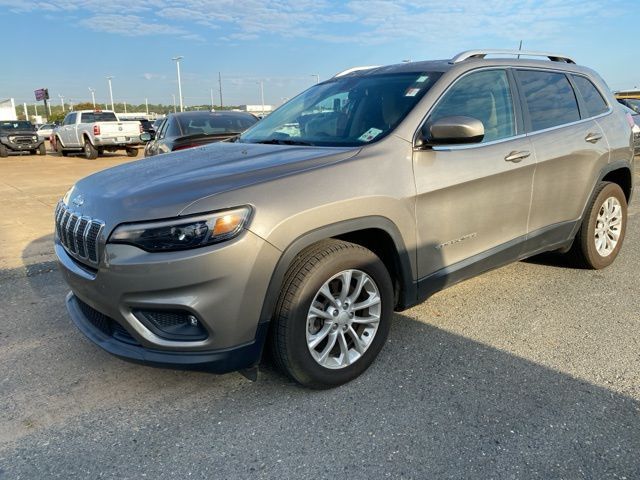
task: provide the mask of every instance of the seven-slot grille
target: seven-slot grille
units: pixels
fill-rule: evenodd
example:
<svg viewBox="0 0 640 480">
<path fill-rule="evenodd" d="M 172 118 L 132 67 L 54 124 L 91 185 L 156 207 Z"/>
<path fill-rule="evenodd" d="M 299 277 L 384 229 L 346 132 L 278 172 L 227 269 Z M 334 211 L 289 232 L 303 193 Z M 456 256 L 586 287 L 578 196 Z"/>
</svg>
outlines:
<svg viewBox="0 0 640 480">
<path fill-rule="evenodd" d="M 55 222 L 56 232 L 61 243 L 67 251 L 79 258 L 87 261 L 93 264 L 97 264 L 99 257 L 99 245 L 98 238 L 104 225 L 102 221 L 79 215 L 71 211 L 60 201 L 56 209 L 55 216 Z"/>
</svg>

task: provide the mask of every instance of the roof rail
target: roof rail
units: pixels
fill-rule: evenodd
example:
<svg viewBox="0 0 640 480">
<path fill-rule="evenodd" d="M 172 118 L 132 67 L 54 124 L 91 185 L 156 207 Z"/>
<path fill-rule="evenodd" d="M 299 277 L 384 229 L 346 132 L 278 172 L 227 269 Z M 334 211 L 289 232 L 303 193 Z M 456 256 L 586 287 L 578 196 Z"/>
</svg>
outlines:
<svg viewBox="0 0 640 480">
<path fill-rule="evenodd" d="M 450 63 L 454 64 L 462 62 L 469 59 L 481 59 L 488 55 L 509 55 L 533 57 L 545 57 L 554 62 L 558 62 L 574 64 L 577 63 L 572 59 L 566 56 L 545 52 L 540 52 L 519 50 L 497 49 L 485 49 L 483 50 L 471 50 L 462 52 L 452 58 Z"/>
<path fill-rule="evenodd" d="M 353 67 L 335 74 L 333 78 L 339 77 L 358 71 L 367 70 L 377 68 L 379 67 L 379 65 L 375 65 L 373 66 L 365 66 Z"/>
</svg>

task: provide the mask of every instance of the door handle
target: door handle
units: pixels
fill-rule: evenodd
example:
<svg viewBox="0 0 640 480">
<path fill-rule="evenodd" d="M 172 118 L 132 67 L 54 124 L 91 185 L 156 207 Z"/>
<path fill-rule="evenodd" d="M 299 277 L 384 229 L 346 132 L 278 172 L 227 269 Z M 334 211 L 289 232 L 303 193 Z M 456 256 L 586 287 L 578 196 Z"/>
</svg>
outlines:
<svg viewBox="0 0 640 480">
<path fill-rule="evenodd" d="M 530 152 L 528 151 L 512 151 L 503 159 L 506 161 L 517 163 L 526 158 L 530 156 Z"/>
<path fill-rule="evenodd" d="M 585 137 L 585 141 L 595 144 L 596 143 L 602 138 L 602 134 L 594 133 L 590 133 Z"/>
</svg>

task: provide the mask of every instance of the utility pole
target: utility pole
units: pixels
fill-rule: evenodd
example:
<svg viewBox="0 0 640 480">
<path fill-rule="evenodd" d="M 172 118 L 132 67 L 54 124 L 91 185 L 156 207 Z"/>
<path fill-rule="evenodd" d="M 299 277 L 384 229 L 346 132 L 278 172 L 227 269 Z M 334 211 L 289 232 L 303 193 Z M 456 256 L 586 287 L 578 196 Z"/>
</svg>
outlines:
<svg viewBox="0 0 640 480">
<path fill-rule="evenodd" d="M 145 98 L 145 103 L 147 117 L 149 115 L 148 100 L 148 98 Z"/>
<path fill-rule="evenodd" d="M 181 84 L 180 64 L 180 60 L 184 57 L 180 56 L 176 56 L 171 59 L 176 62 L 177 73 L 178 89 L 179 101 L 180 107 L 180 111 L 183 112 L 184 110 L 183 104 L 183 100 Z"/>
<path fill-rule="evenodd" d="M 221 109 L 223 105 L 222 91 L 221 74 L 219 71 L 219 86 L 220 104 Z"/>
<path fill-rule="evenodd" d="M 115 107 L 113 97 L 112 87 L 112 83 L 111 80 L 115 77 L 111 76 L 108 76 L 106 77 L 108 81 L 111 104 L 111 107 L 114 112 L 115 112 Z"/>
<path fill-rule="evenodd" d="M 260 85 L 261 97 L 262 111 L 262 115 L 264 118 L 265 110 L 264 93 L 264 89 L 263 87 L 264 81 L 262 80 L 259 81 Z"/>
<path fill-rule="evenodd" d="M 96 109 L 95 94 L 95 90 L 93 88 L 89 87 L 88 88 L 89 92 L 90 91 L 92 97 L 92 101 L 94 110 Z"/>
</svg>

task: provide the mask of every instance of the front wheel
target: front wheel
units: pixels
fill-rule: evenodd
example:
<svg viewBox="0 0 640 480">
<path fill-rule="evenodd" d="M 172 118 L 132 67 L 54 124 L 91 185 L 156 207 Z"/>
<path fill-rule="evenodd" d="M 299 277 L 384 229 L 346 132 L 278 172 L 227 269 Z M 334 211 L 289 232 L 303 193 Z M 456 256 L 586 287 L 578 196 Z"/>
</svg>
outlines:
<svg viewBox="0 0 640 480">
<path fill-rule="evenodd" d="M 2 144 L 0 144 L 0 156 L 1 158 L 5 158 L 8 157 L 8 150 L 6 146 Z"/>
<path fill-rule="evenodd" d="M 43 143 L 39 146 L 38 151 L 38 153 L 43 156 L 47 155 L 46 154 L 46 146 L 43 141 Z"/>
<path fill-rule="evenodd" d="M 326 240 L 304 250 L 294 262 L 287 273 L 277 306 L 271 332 L 271 346 L 274 358 L 279 368 L 300 384 L 313 388 L 331 388 L 345 383 L 357 377 L 371 365 L 385 343 L 389 331 L 393 308 L 393 288 L 390 276 L 384 264 L 374 253 L 359 245 L 336 240 Z"/>
<path fill-rule="evenodd" d="M 577 234 L 570 252 L 576 264 L 582 268 L 599 269 L 607 267 L 615 260 L 621 248 L 626 231 L 627 219 L 627 201 L 624 193 L 619 185 L 609 182 L 602 182 L 596 186 L 596 195 L 590 204 L 580 229 Z"/>
<path fill-rule="evenodd" d="M 68 156 L 68 152 L 64 150 L 64 149 L 60 140 L 59 137 L 56 137 L 56 141 L 55 142 L 56 146 L 56 150 L 58 153 L 60 155 L 64 157 Z"/>
<path fill-rule="evenodd" d="M 138 154 L 138 149 L 136 148 L 127 148 L 126 151 L 127 156 L 130 157 L 136 157 Z"/>
</svg>

